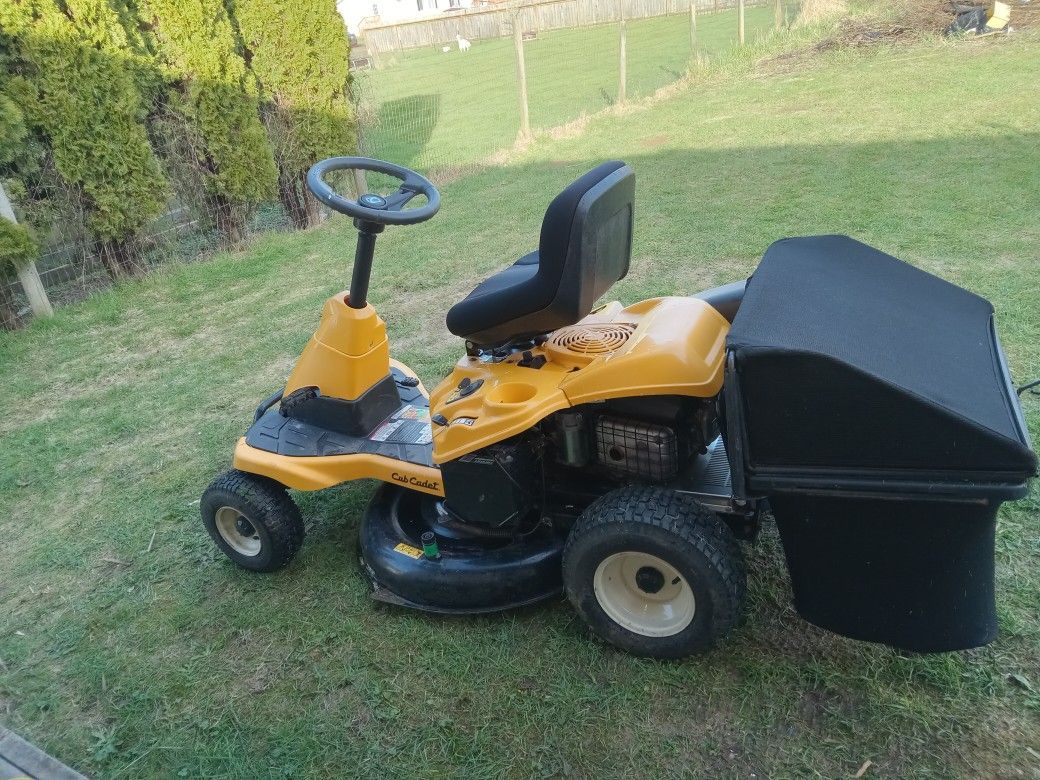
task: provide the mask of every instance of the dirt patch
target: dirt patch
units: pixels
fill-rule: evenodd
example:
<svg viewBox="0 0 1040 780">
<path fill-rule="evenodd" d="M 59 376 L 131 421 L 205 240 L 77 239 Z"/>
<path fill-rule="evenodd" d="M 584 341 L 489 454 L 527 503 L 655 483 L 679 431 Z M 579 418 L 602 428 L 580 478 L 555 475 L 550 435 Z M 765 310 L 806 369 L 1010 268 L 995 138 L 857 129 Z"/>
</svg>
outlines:
<svg viewBox="0 0 1040 780">
<path fill-rule="evenodd" d="M 485 170 L 487 166 L 482 163 L 470 163 L 472 164 L 444 165 L 432 169 L 427 173 L 427 177 L 436 187 L 443 187 L 461 179 L 476 175 Z"/>
<path fill-rule="evenodd" d="M 837 23 L 835 31 L 812 46 L 763 60 L 757 67 L 758 75 L 770 75 L 789 72 L 818 54 L 834 50 L 909 43 L 942 35 L 954 19 L 955 5 L 944 0 L 928 0 L 924 2 L 902 0 L 896 3 L 894 14 L 883 20 L 864 18 L 846 18 Z M 1040 3 L 1011 0 L 1011 30 L 1021 30 L 1040 26 Z M 955 6 L 963 9 L 976 5 L 983 6 L 983 2 L 962 2 Z"/>
<path fill-rule="evenodd" d="M 659 134 L 642 139 L 639 143 L 644 148 L 659 148 L 668 144 L 673 139 L 667 134 Z"/>
<path fill-rule="evenodd" d="M 915 25 L 901 22 L 881 24 L 854 19 L 847 19 L 838 23 L 836 32 L 813 45 L 806 48 L 784 53 L 761 61 L 756 67 L 756 75 L 769 76 L 792 72 L 798 69 L 807 61 L 822 53 L 848 48 L 906 43 L 924 38 L 927 34 L 920 28 Z"/>
<path fill-rule="evenodd" d="M 429 353 L 435 352 L 453 337 L 448 333 L 445 323 L 447 308 L 464 298 L 479 281 L 477 277 L 467 278 L 448 284 L 421 291 L 410 291 L 404 295 L 394 297 L 384 305 L 385 317 L 392 334 L 391 340 L 396 354 L 400 355 L 413 351 Z M 408 335 L 401 334 L 397 329 L 398 323 L 410 325 Z"/>
<path fill-rule="evenodd" d="M 1035 742 L 1035 733 L 1029 721 L 1009 712 L 996 712 L 981 718 L 976 727 L 959 734 L 948 746 L 954 761 L 967 769 L 965 776 L 1003 778 L 1039 777 L 1040 761 L 1033 750 L 1020 747 Z"/>
<path fill-rule="evenodd" d="M 579 117 L 567 123 L 543 130 L 538 131 L 536 134 L 550 139 L 556 141 L 569 139 L 578 137 L 584 133 L 588 126 L 590 121 L 590 115 L 583 113 Z"/>
</svg>

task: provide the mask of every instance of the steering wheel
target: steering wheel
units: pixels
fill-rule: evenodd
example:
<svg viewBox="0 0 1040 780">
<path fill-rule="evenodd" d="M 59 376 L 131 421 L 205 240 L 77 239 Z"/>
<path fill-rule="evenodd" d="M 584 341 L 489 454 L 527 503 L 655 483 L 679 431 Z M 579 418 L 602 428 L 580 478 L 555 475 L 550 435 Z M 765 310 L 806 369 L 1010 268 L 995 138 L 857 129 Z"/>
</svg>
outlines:
<svg viewBox="0 0 1040 780">
<path fill-rule="evenodd" d="M 312 166 L 307 175 L 307 186 L 317 199 L 335 211 L 361 220 L 382 225 L 408 225 L 417 224 L 432 218 L 438 211 L 440 204 L 439 192 L 429 180 L 412 170 L 384 161 L 361 157 L 333 157 L 319 162 Z M 390 176 L 403 182 L 397 190 L 385 198 L 375 193 L 365 193 L 356 200 L 349 199 L 337 193 L 323 180 L 326 174 L 334 171 L 359 169 L 376 172 Z M 415 209 L 404 210 L 404 206 L 417 195 L 424 195 L 429 202 Z"/>
</svg>

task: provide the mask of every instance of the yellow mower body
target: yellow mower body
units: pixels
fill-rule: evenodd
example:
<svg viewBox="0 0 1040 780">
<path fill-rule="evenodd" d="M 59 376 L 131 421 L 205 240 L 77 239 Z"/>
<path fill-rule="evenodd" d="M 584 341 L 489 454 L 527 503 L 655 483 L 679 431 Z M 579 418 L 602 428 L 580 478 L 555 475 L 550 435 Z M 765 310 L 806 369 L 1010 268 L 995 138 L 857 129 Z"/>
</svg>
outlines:
<svg viewBox="0 0 1040 780">
<path fill-rule="evenodd" d="M 419 386 L 430 399 L 430 417 L 446 421 L 433 429 L 433 462 L 439 465 L 521 433 L 549 415 L 573 406 L 623 397 L 670 395 L 710 398 L 722 387 L 727 320 L 704 301 L 687 297 L 652 298 L 624 308 L 618 301 L 607 303 L 576 324 L 553 332 L 539 345 L 492 363 L 471 355 L 461 358 L 451 373 L 429 394 Z M 320 323 L 288 379 L 285 394 L 307 387 L 317 387 L 322 395 L 355 402 L 389 374 L 392 367 L 418 379 L 407 366 L 390 358 L 385 324 L 370 304 L 361 310 L 348 307 L 349 293 L 339 293 L 326 301 Z M 250 447 L 242 437 L 235 448 L 234 468 L 268 477 L 297 490 L 319 490 L 352 480 L 370 478 L 435 495 L 444 495 L 439 469 L 369 453 L 300 458 Z M 459 389 L 476 387 L 470 394 Z"/>
</svg>

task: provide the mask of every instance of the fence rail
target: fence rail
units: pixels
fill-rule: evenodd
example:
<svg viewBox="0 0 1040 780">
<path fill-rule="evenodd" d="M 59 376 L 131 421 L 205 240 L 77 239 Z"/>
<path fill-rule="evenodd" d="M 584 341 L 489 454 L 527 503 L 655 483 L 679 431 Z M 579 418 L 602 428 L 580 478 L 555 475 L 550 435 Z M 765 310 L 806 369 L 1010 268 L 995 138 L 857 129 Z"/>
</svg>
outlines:
<svg viewBox="0 0 1040 780">
<path fill-rule="evenodd" d="M 537 0 L 536 2 L 502 8 L 473 8 L 446 14 L 442 17 L 411 20 L 391 24 L 366 26 L 362 30 L 362 40 L 370 56 L 378 62 L 379 54 L 427 46 L 439 46 L 455 42 L 457 35 L 468 40 L 478 40 L 513 35 L 514 20 L 518 20 L 522 31 L 526 33 L 620 22 L 621 18 L 630 20 L 689 13 L 691 4 L 695 3 L 697 11 L 714 11 L 737 6 L 737 0 L 605 0 Z M 769 0 L 761 0 L 747 5 L 761 5 Z"/>
</svg>

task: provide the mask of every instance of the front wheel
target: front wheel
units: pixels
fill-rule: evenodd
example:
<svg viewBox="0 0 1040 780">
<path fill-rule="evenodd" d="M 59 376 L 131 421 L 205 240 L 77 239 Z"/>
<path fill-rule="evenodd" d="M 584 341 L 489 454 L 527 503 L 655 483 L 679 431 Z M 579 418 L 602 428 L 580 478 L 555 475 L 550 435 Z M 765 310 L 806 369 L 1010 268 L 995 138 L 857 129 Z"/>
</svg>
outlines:
<svg viewBox="0 0 1040 780">
<path fill-rule="evenodd" d="M 746 581 L 742 552 L 728 527 L 712 512 L 673 491 L 644 487 L 628 487 L 606 494 L 587 508 L 572 530 L 564 552 L 564 583 L 569 600 L 591 629 L 604 640 L 628 652 L 642 656 L 673 659 L 708 650 L 737 624 L 743 607 Z"/>
<path fill-rule="evenodd" d="M 233 469 L 216 478 L 205 491 L 200 502 L 200 508 L 203 524 L 218 547 L 233 561 L 241 567 L 255 571 L 270 572 L 286 566 L 301 546 L 304 534 L 304 524 L 298 508 L 281 485 L 267 478 Z"/>
</svg>

